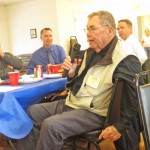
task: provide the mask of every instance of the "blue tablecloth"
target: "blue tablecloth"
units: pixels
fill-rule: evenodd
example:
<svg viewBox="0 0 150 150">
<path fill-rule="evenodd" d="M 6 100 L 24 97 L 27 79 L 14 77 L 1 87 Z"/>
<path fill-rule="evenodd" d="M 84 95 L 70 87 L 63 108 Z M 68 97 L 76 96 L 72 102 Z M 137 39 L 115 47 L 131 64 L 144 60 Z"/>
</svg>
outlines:
<svg viewBox="0 0 150 150">
<path fill-rule="evenodd" d="M 14 139 L 18 139 L 22 138 L 28 134 L 32 128 L 33 126 L 32 122 L 26 113 L 26 109 L 31 105 L 39 102 L 43 97 L 49 93 L 55 92 L 56 90 L 64 90 L 67 79 L 63 78 L 58 78 L 56 79 L 44 79 L 41 81 L 36 83 L 28 84 L 24 84 L 17 86 L 20 89 L 16 89 L 12 91 L 9 91 L 5 92 L 4 90 L 0 91 L 0 133 L 4 134 L 4 135 Z M 3 89 L 9 87 L 10 89 L 10 85 L 2 85 L 1 84 L 0 89 L 3 88 Z"/>
</svg>

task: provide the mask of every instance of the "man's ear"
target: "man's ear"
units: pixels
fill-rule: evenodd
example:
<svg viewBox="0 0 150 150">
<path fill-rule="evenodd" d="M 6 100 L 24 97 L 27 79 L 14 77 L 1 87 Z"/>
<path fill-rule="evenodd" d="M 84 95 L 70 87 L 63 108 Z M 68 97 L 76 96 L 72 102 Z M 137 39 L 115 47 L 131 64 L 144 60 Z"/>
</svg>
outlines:
<svg viewBox="0 0 150 150">
<path fill-rule="evenodd" d="M 109 33 L 113 32 L 113 28 L 114 27 L 110 26 L 108 28 Z"/>
</svg>

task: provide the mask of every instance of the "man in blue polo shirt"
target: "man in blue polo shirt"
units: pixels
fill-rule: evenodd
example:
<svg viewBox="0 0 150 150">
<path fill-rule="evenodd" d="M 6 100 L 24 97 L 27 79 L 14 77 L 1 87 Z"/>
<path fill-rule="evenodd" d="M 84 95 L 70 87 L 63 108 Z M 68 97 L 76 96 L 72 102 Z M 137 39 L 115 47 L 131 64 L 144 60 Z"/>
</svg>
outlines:
<svg viewBox="0 0 150 150">
<path fill-rule="evenodd" d="M 43 72 L 46 72 L 46 65 L 49 64 L 59 64 L 63 63 L 64 59 L 66 58 L 66 54 L 62 46 L 53 44 L 52 45 L 53 41 L 53 36 L 52 29 L 48 28 L 45 28 L 41 30 L 41 37 L 40 37 L 43 42 L 43 46 L 37 50 L 33 53 L 26 70 L 27 75 L 28 74 L 32 74 L 34 73 L 34 69 L 36 66 L 37 65 L 42 65 L 43 69 Z"/>
</svg>

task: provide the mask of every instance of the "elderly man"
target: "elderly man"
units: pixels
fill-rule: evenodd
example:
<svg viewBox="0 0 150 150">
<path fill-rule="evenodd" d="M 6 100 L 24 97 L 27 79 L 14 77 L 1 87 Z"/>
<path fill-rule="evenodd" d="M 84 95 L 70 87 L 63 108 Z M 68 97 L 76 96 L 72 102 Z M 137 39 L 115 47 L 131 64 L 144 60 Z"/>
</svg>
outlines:
<svg viewBox="0 0 150 150">
<path fill-rule="evenodd" d="M 28 74 L 32 74 L 34 73 L 34 69 L 36 66 L 37 65 L 42 65 L 43 67 L 43 71 L 46 72 L 46 65 L 49 64 L 62 64 L 66 56 L 66 54 L 62 46 L 53 44 L 53 34 L 52 29 L 48 28 L 45 28 L 41 30 L 41 35 L 40 37 L 43 43 L 43 46 L 37 50 L 33 53 L 28 65 L 26 69 L 26 73 Z"/>
<path fill-rule="evenodd" d="M 13 69 L 19 69 L 17 70 L 21 69 L 23 64 L 22 61 L 15 56 L 10 53 L 6 52 L 5 54 L 1 49 L 0 52 L 0 78 L 3 79 L 9 78 L 8 77 L 8 72 L 11 72 L 15 70 Z"/>
<path fill-rule="evenodd" d="M 121 39 L 122 39 L 129 44 L 129 47 L 130 45 L 132 49 L 135 54 L 139 59 L 142 65 L 144 63 L 147 58 L 146 52 L 145 51 L 141 44 L 138 40 L 133 34 L 132 23 L 129 19 L 121 19 L 123 20 L 119 20 L 118 23 L 118 28 L 117 26 L 118 33 Z"/>
<path fill-rule="evenodd" d="M 67 99 L 44 104 L 38 104 L 31 106 L 28 110 L 29 115 L 33 121 L 34 126 L 30 133 L 24 138 L 19 141 L 18 150 L 61 150 L 65 139 L 71 136 L 82 133 L 101 128 L 104 126 L 105 118 L 106 117 L 113 87 L 113 79 L 116 77 L 121 77 L 124 81 L 125 85 L 121 110 L 121 119 L 112 125 L 107 127 L 100 135 L 99 138 L 111 139 L 111 141 L 115 141 L 121 138 L 124 131 L 133 123 L 133 119 L 137 116 L 137 107 L 138 103 L 136 97 L 133 86 L 133 79 L 135 74 L 141 72 L 141 65 L 137 57 L 130 51 L 128 46 L 117 38 L 115 21 L 111 13 L 107 11 L 92 12 L 88 17 L 88 21 L 85 30 L 89 44 L 89 47 L 81 57 L 82 61 L 81 65 L 77 65 L 75 58 L 74 62 L 68 55 L 66 58 L 62 66 L 64 70 L 68 70 L 67 74 L 68 76 L 68 82 L 66 86 L 69 91 Z"/>
</svg>

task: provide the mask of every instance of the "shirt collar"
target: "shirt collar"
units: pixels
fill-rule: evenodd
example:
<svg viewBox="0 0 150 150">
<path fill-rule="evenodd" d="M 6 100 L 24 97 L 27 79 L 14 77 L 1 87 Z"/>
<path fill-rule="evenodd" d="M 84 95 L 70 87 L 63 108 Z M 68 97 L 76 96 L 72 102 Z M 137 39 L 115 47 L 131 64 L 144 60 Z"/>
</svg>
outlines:
<svg viewBox="0 0 150 150">
<path fill-rule="evenodd" d="M 43 45 L 43 48 L 46 52 L 48 50 L 53 51 L 53 46 L 52 44 L 49 48 L 45 48 Z"/>
<path fill-rule="evenodd" d="M 103 65 L 107 65 L 112 64 L 112 54 L 115 48 L 116 44 L 118 40 L 118 38 L 116 35 L 108 44 L 105 48 L 100 51 L 99 53 L 103 53 L 104 57 L 98 62 L 98 64 Z M 88 58 L 91 58 L 90 55 L 93 55 L 94 51 L 89 48 L 87 51 L 89 52 L 87 52 Z"/>
<path fill-rule="evenodd" d="M 104 49 L 106 48 L 106 53 L 104 57 L 99 63 L 103 65 L 107 65 L 112 64 L 112 54 L 115 48 L 116 44 L 118 40 L 118 38 L 116 35 L 112 40 Z"/>
</svg>

